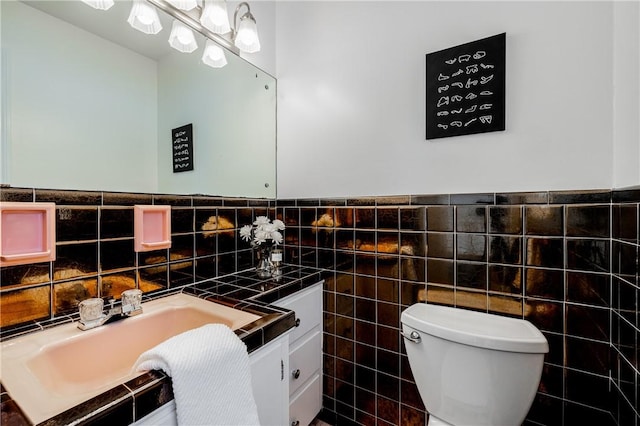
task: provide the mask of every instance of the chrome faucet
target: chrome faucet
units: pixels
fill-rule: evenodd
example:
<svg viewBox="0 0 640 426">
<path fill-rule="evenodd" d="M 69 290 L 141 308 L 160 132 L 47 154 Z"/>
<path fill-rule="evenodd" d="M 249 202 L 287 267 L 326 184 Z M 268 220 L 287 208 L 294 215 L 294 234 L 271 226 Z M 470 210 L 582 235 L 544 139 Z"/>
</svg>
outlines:
<svg viewBox="0 0 640 426">
<path fill-rule="evenodd" d="M 109 299 L 110 308 L 105 314 L 104 309 L 104 300 L 100 298 L 89 298 L 79 303 L 80 320 L 77 327 L 82 330 L 87 330 L 98 327 L 110 322 L 127 317 L 134 316 L 142 313 L 141 299 L 142 295 L 142 291 L 137 289 L 123 291 L 121 295 L 121 303 L 115 307 L 115 299 Z"/>
</svg>

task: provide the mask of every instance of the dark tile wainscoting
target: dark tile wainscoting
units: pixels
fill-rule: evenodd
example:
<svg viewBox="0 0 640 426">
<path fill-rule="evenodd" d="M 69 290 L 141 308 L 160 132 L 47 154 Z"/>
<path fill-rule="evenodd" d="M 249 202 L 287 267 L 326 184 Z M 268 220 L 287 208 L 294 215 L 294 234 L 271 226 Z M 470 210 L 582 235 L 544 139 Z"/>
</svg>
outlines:
<svg viewBox="0 0 640 426">
<path fill-rule="evenodd" d="M 544 332 L 550 345 L 537 398 L 527 418 L 526 425 L 638 425 L 638 405 L 640 378 L 638 362 L 638 290 L 639 210 L 640 188 L 618 191 L 542 192 L 526 193 L 434 195 L 370 198 L 277 200 L 277 211 L 286 221 L 286 261 L 335 271 L 333 280 L 327 280 L 324 310 L 324 419 L 334 424 L 391 425 L 424 424 L 426 413 L 414 383 L 400 333 L 400 312 L 418 300 L 528 319 Z"/>
<path fill-rule="evenodd" d="M 492 194 L 423 195 L 374 198 L 271 200 L 0 188 L 0 201 L 54 201 L 57 205 L 57 260 L 51 263 L 0 268 L 0 317 L 3 335 L 25 332 L 75 312 L 78 301 L 91 296 L 116 297 L 122 289 L 138 287 L 147 292 L 162 291 L 247 269 L 255 262 L 249 246 L 238 237 L 237 229 L 260 214 L 285 220 L 285 262 L 296 265 L 318 267 L 330 272 L 324 291 L 324 420 L 334 424 L 424 425 L 426 414 L 411 375 L 400 335 L 400 314 L 403 308 L 420 300 L 526 318 L 542 329 L 550 344 L 539 392 L 525 424 L 532 425 L 593 424 L 638 426 L 639 370 L 638 355 L 638 272 L 640 189 L 567 192 L 540 192 Z M 172 249 L 136 254 L 133 250 L 133 206 L 137 204 L 168 204 L 172 206 Z"/>
</svg>

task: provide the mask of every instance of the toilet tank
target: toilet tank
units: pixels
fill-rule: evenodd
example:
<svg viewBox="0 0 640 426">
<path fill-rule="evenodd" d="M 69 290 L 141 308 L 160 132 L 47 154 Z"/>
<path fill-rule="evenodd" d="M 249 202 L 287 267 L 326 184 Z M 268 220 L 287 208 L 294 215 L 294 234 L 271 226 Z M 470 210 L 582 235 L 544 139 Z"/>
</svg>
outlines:
<svg viewBox="0 0 640 426">
<path fill-rule="evenodd" d="M 419 334 L 419 339 L 404 339 L 406 349 L 411 369 L 421 396 L 428 412 L 439 419 L 455 425 L 520 425 L 526 416 L 537 391 L 543 366 L 544 354 L 548 352 L 548 343 L 540 331 L 528 321 L 450 307 L 418 303 L 403 311 L 401 317 L 403 335 L 409 336 L 415 331 Z"/>
</svg>

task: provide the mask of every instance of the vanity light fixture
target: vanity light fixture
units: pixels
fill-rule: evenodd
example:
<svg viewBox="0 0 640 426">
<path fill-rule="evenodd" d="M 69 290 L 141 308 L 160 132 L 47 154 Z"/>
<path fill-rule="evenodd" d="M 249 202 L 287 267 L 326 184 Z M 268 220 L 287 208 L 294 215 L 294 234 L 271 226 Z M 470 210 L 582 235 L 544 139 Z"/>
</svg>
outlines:
<svg viewBox="0 0 640 426">
<path fill-rule="evenodd" d="M 156 9 L 145 1 L 143 0 L 134 0 L 134 2 L 127 22 L 134 28 L 146 34 L 157 34 L 162 28 Z"/>
<path fill-rule="evenodd" d="M 168 44 L 175 49 L 184 53 L 190 53 L 196 50 L 198 46 L 193 31 L 195 30 L 206 37 L 206 45 L 202 57 L 202 62 L 211 67 L 216 68 L 224 67 L 227 62 L 222 46 L 238 56 L 240 52 L 253 53 L 260 51 L 260 44 L 257 31 L 256 21 L 250 10 L 249 5 L 245 0 L 237 5 L 233 18 L 234 29 L 230 26 L 226 0 L 133 0 L 133 5 L 127 21 L 134 28 L 146 34 L 156 34 L 163 29 L 156 8 L 165 11 L 174 18 Z M 93 7 L 107 8 L 114 4 L 114 0 L 81 0 Z M 241 13 L 243 6 L 247 11 Z M 202 4 L 202 9 L 198 8 L 198 4 Z"/>
<path fill-rule="evenodd" d="M 231 31 L 228 15 L 226 1 L 210 0 L 204 0 L 204 7 L 200 19 L 201 24 L 206 28 L 217 34 L 225 34 Z"/>
<path fill-rule="evenodd" d="M 234 25 L 235 27 L 232 31 L 232 39 L 236 47 L 242 51 L 248 53 L 254 53 L 260 51 L 260 44 L 257 31 L 256 21 L 250 11 L 250 5 L 246 2 L 241 2 L 237 7 L 234 14 Z M 240 23 L 237 23 L 238 13 L 243 5 L 247 8 L 247 12 L 240 16 Z"/>
<path fill-rule="evenodd" d="M 175 49 L 184 53 L 190 53 L 197 49 L 197 44 L 192 30 L 183 23 L 177 20 L 173 21 L 171 33 L 169 39 L 169 44 Z"/>
<path fill-rule="evenodd" d="M 168 2 L 169 3 L 180 10 L 189 11 L 196 7 L 198 4 L 197 5 L 197 0 L 167 0 Z"/>
<path fill-rule="evenodd" d="M 81 1 L 90 6 L 96 9 L 105 11 L 109 9 L 114 5 L 114 1 L 112 0 L 81 0 Z"/>
<path fill-rule="evenodd" d="M 218 45 L 211 40 L 207 40 L 206 44 L 202 58 L 202 62 L 209 66 L 213 68 L 221 68 L 225 66 L 227 62 L 223 49 Z"/>
</svg>

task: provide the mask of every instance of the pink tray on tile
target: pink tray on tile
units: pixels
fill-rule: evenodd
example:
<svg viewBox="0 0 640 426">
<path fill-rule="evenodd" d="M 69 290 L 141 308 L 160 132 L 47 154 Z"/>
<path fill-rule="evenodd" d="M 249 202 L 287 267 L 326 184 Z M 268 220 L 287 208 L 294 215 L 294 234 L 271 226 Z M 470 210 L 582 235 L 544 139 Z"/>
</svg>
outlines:
<svg viewBox="0 0 640 426">
<path fill-rule="evenodd" d="M 52 261 L 56 258 L 55 241 L 55 203 L 4 202 L 3 202 L 0 205 L 0 266 L 7 266 Z"/>
<path fill-rule="evenodd" d="M 136 252 L 141 252 L 162 249 L 171 247 L 171 235 L 170 220 L 171 206 L 141 205 L 134 205 L 134 248 Z"/>
</svg>

